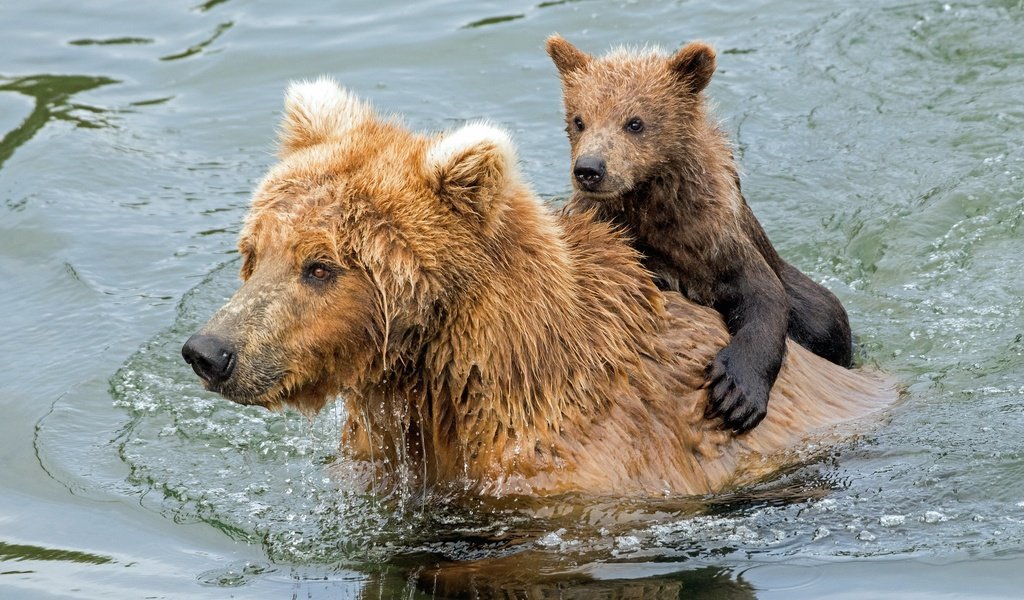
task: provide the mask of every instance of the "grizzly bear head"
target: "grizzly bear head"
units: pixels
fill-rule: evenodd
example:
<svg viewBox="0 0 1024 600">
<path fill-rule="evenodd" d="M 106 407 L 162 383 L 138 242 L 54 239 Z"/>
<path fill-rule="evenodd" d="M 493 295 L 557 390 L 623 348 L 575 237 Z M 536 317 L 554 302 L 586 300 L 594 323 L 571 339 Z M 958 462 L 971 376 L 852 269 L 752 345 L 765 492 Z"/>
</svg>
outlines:
<svg viewBox="0 0 1024 600">
<path fill-rule="evenodd" d="M 287 404 L 308 412 L 319 410 L 332 396 L 387 380 L 388 373 L 417 363 L 426 341 L 435 335 L 445 316 L 481 278 L 487 243 L 500 230 L 510 195 L 519 188 L 515 152 L 505 131 L 484 123 L 470 124 L 446 135 L 430 137 L 413 134 L 392 120 L 378 118 L 371 107 L 327 79 L 293 84 L 288 91 L 280 134 L 279 159 L 256 189 L 238 246 L 242 259 L 240 289 L 183 348 L 182 354 L 207 387 L 237 402 L 275 409 Z"/>
<path fill-rule="evenodd" d="M 716 66 L 715 51 L 702 42 L 689 43 L 671 56 L 652 50 L 615 50 L 603 57 L 595 58 L 583 52 L 556 34 L 547 40 L 547 50 L 559 73 L 563 87 L 566 124 L 572 155 L 572 182 L 578 193 L 596 199 L 613 199 L 659 177 L 668 169 L 676 169 L 680 160 L 687 160 L 702 143 L 706 114 L 702 92 L 709 83 Z"/>
</svg>

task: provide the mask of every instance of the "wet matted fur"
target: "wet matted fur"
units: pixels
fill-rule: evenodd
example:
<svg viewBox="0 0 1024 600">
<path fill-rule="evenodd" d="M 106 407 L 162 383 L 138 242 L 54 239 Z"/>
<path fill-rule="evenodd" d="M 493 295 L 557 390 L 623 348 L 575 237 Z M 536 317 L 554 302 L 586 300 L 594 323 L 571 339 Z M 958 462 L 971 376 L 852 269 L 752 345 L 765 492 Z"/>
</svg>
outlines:
<svg viewBox="0 0 1024 600">
<path fill-rule="evenodd" d="M 419 135 L 375 114 L 370 107 L 327 79 L 292 85 L 286 101 L 279 161 L 258 186 L 240 238 L 243 286 L 200 331 L 233 355 L 221 377 L 205 381 L 208 387 L 240 403 L 315 412 L 340 393 L 348 411 L 342 445 L 345 460 L 371 465 L 378 475 L 429 487 L 452 485 L 480 494 L 583 492 L 597 494 L 648 495 L 704 493 L 749 480 L 779 465 L 773 457 L 813 432 L 882 407 L 896 398 L 892 386 L 870 374 L 842 369 L 792 344 L 772 394 L 772 412 L 756 430 L 738 437 L 705 418 L 704 368 L 730 337 L 718 313 L 656 288 L 636 253 L 613 227 L 587 212 L 565 216 L 545 206 L 519 176 L 514 147 L 502 129 L 477 122 L 443 135 Z"/>
</svg>

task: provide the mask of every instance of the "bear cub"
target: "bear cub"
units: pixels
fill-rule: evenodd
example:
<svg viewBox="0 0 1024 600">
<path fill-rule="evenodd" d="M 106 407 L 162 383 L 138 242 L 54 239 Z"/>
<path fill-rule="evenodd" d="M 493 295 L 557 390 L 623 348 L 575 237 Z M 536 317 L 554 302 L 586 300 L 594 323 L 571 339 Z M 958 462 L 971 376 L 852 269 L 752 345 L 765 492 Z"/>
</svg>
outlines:
<svg viewBox="0 0 1024 600">
<path fill-rule="evenodd" d="M 592 212 L 625 228 L 661 288 L 678 291 L 693 301 L 719 310 L 733 338 L 720 350 L 707 369 L 708 417 L 722 417 L 723 426 L 740 433 L 753 429 L 766 415 L 769 393 L 784 360 L 787 336 L 816 354 L 845 368 L 852 365 L 852 341 L 847 313 L 836 296 L 780 258 L 743 197 L 736 165 L 727 137 L 711 118 L 703 94 L 717 65 L 714 49 L 702 42 L 689 43 L 671 57 L 652 51 L 616 50 L 598 59 L 586 54 L 556 34 L 547 40 L 547 50 L 560 75 L 571 151 L 574 192 L 567 210 Z"/>
</svg>

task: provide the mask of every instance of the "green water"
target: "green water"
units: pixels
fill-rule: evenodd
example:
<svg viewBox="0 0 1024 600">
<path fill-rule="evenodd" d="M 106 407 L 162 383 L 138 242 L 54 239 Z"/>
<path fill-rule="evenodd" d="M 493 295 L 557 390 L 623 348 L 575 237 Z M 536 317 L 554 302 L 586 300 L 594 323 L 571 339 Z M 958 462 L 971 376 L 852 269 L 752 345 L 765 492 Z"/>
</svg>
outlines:
<svg viewBox="0 0 1024 600">
<path fill-rule="evenodd" d="M 1020 597 L 1024 559 L 1024 264 L 1020 244 L 1024 207 L 1024 8 L 1019 0 L 977 2 L 587 1 L 537 2 L 281 2 L 234 0 L 142 2 L 11 0 L 0 4 L 0 472 L 0 598 L 351 598 L 430 597 L 472 581 L 478 590 L 531 591 L 535 597 L 810 598 Z M 619 500 L 485 503 L 456 507 L 440 502 L 385 502 L 346 490 L 329 472 L 344 414 L 331 407 L 314 420 L 239 407 L 202 391 L 177 353 L 182 342 L 237 286 L 234 243 L 252 186 L 270 164 L 282 92 L 288 80 L 328 73 L 417 129 L 440 130 L 477 117 L 496 121 L 514 132 L 525 172 L 542 196 L 556 201 L 568 192 L 568 166 L 557 80 L 542 41 L 555 30 L 591 52 L 622 43 L 657 43 L 671 49 L 694 37 L 711 41 L 721 53 L 710 93 L 739 150 L 747 198 L 783 255 L 835 291 L 846 304 L 867 360 L 893 373 L 909 392 L 880 427 L 765 485 L 727 497 L 640 503 Z"/>
</svg>

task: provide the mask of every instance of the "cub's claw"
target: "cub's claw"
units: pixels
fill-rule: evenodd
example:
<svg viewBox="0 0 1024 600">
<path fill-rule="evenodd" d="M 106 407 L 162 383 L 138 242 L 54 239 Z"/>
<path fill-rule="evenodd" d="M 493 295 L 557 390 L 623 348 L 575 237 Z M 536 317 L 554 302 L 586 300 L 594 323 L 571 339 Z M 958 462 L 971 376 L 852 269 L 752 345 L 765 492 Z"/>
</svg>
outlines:
<svg viewBox="0 0 1024 600">
<path fill-rule="evenodd" d="M 738 434 L 751 430 L 763 420 L 767 414 L 768 392 L 770 388 L 765 381 L 751 374 L 744 364 L 734 356 L 729 346 L 721 350 L 709 366 L 707 371 L 708 403 L 705 414 L 707 418 L 721 417 L 723 421 L 723 428 L 733 430 Z"/>
</svg>

